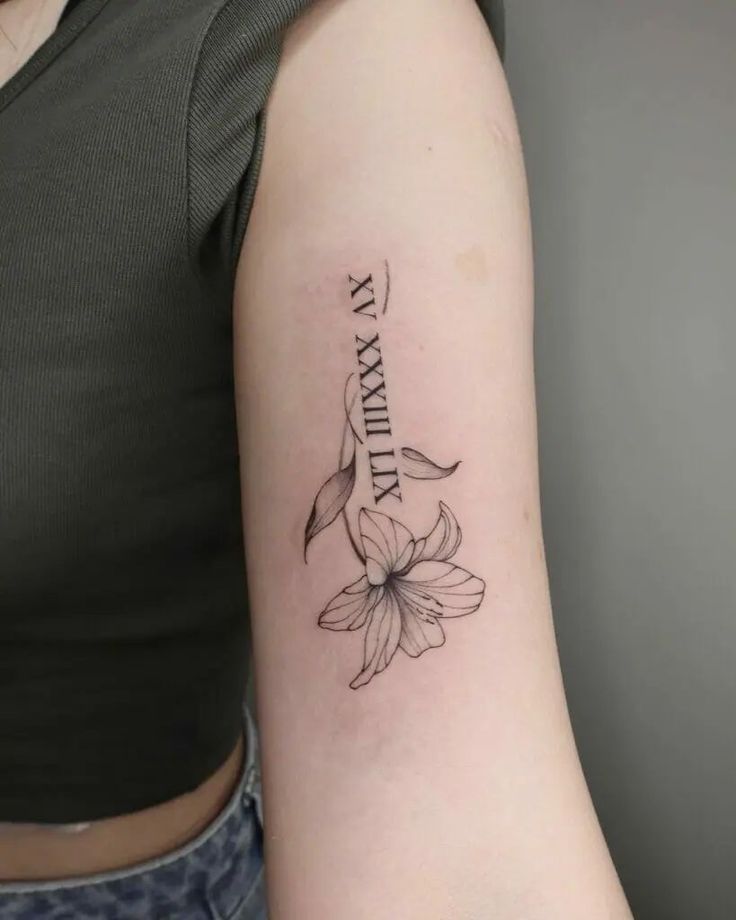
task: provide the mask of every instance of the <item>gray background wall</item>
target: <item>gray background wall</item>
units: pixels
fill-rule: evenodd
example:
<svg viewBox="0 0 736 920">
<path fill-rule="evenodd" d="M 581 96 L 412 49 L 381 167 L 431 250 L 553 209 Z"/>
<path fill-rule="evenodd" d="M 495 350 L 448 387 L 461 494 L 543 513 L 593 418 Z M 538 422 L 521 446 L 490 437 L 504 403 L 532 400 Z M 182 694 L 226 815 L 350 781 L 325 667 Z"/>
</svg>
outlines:
<svg viewBox="0 0 736 920">
<path fill-rule="evenodd" d="M 735 920 L 736 908 L 736 422 L 736 0 L 507 0 L 507 70 L 525 145 L 535 231 L 537 278 L 536 351 L 545 534 L 560 650 L 580 753 L 607 838 L 638 920 Z"/>
</svg>

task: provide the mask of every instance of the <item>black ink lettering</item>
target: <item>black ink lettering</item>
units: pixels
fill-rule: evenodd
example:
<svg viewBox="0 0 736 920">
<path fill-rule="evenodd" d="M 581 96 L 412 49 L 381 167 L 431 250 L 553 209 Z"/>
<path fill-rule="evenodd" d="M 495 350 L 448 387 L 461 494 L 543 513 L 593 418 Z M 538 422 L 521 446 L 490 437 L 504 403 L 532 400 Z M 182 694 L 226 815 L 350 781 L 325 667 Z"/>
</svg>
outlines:
<svg viewBox="0 0 736 920">
<path fill-rule="evenodd" d="M 395 466 L 384 470 L 374 462 L 384 457 L 390 457 L 395 463 L 395 454 L 393 449 L 378 451 L 369 450 L 370 466 L 375 501 L 378 505 L 383 498 L 391 496 L 402 502 L 398 470 Z M 391 480 L 388 486 L 384 486 L 378 479 L 385 481 L 387 476 Z"/>
<path fill-rule="evenodd" d="M 380 418 L 365 418 L 365 424 L 366 434 L 368 437 L 376 435 L 391 435 L 391 431 L 388 416 L 386 415 Z"/>
<path fill-rule="evenodd" d="M 398 501 L 402 501 L 400 492 L 398 474 L 390 485 L 385 488 L 380 487 L 374 480 L 374 495 L 377 506 L 384 497 L 388 496 L 395 497 Z"/>
<path fill-rule="evenodd" d="M 370 340 L 366 340 L 357 335 L 355 336 L 356 340 L 359 344 L 357 351 L 359 359 L 368 348 L 376 351 L 380 356 L 380 346 L 376 344 L 379 342 L 379 336 L 377 332 Z"/>
<path fill-rule="evenodd" d="M 364 404 L 371 398 L 376 397 L 383 400 L 384 407 L 386 405 L 385 386 L 385 381 L 382 380 L 372 388 L 361 381 L 361 397 Z"/>
<path fill-rule="evenodd" d="M 360 380 L 364 379 L 369 373 L 376 373 L 383 377 L 382 360 L 379 352 L 379 357 L 373 364 L 369 364 L 361 359 L 359 360 L 360 370 Z"/>
<path fill-rule="evenodd" d="M 354 300 L 359 294 L 368 298 L 353 308 L 353 312 L 368 316 L 376 320 L 376 312 L 367 312 L 369 307 L 375 307 L 375 299 L 372 274 L 369 274 L 362 282 L 349 275 L 351 300 Z"/>
<path fill-rule="evenodd" d="M 363 408 L 366 436 L 391 434 L 391 430 L 388 412 L 383 363 L 378 332 L 368 339 L 356 335 L 361 400 Z M 371 413 L 381 413 L 378 417 Z"/>
</svg>

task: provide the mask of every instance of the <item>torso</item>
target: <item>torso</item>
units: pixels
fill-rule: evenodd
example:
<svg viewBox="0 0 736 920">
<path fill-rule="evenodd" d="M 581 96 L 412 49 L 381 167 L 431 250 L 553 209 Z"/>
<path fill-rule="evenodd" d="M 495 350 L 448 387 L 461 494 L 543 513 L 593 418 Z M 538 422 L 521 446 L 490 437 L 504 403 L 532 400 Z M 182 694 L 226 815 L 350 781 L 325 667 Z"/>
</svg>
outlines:
<svg viewBox="0 0 736 920">
<path fill-rule="evenodd" d="M 73 877 L 129 866 L 171 851 L 192 839 L 211 822 L 228 800 L 237 782 L 243 763 L 244 745 L 241 737 L 226 761 L 203 783 L 191 792 L 150 808 L 76 827 L 0 822 L 0 881 L 42 880 Z M 7 83 L 23 66 L 54 31 L 67 0 L 0 0 L 0 87 Z"/>
<path fill-rule="evenodd" d="M 79 833 L 66 833 L 44 826 L 19 826 L 16 830 L 6 825 L 0 839 L 0 881 L 43 880 L 87 875 L 133 865 L 171 851 L 197 836 L 220 812 L 231 795 L 242 769 L 244 744 L 241 738 L 226 762 L 204 783 L 192 792 L 156 806 L 134 813 L 94 822 Z"/>
</svg>

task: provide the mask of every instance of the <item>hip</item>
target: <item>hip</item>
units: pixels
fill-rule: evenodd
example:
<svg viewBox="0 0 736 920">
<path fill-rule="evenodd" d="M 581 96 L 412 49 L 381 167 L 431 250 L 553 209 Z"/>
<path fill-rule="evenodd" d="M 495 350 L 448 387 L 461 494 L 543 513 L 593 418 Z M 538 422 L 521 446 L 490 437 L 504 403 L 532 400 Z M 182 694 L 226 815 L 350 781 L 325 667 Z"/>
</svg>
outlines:
<svg viewBox="0 0 736 920">
<path fill-rule="evenodd" d="M 124 867 L 70 874 L 65 872 L 50 873 L 39 879 L 0 881 L 0 915 L 6 920 L 63 920 L 70 917 L 93 916 L 102 920 L 166 920 L 184 916 L 189 920 L 265 920 L 263 877 L 261 793 L 256 731 L 251 714 L 243 703 L 244 741 L 239 743 L 241 758 L 229 758 L 228 765 L 237 768 L 234 786 L 229 783 L 229 795 L 211 820 L 194 831 L 190 824 L 186 841 Z M 98 832 L 95 824 L 85 833 Z"/>
</svg>

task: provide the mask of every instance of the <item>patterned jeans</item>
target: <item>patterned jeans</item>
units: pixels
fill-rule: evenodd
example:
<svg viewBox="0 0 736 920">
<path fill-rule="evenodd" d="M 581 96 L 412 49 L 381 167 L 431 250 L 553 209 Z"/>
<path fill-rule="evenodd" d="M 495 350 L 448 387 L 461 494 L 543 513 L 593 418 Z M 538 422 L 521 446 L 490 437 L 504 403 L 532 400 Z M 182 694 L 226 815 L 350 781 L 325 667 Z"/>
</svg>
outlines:
<svg viewBox="0 0 736 920">
<path fill-rule="evenodd" d="M 262 810 L 256 734 L 252 716 L 244 702 L 243 711 L 247 747 L 246 760 L 239 783 L 228 803 L 212 823 L 194 839 L 174 851 L 124 869 L 54 881 L 0 883 L 0 919 L 5 920 L 267 920 L 263 874 L 262 841 Z"/>
</svg>

